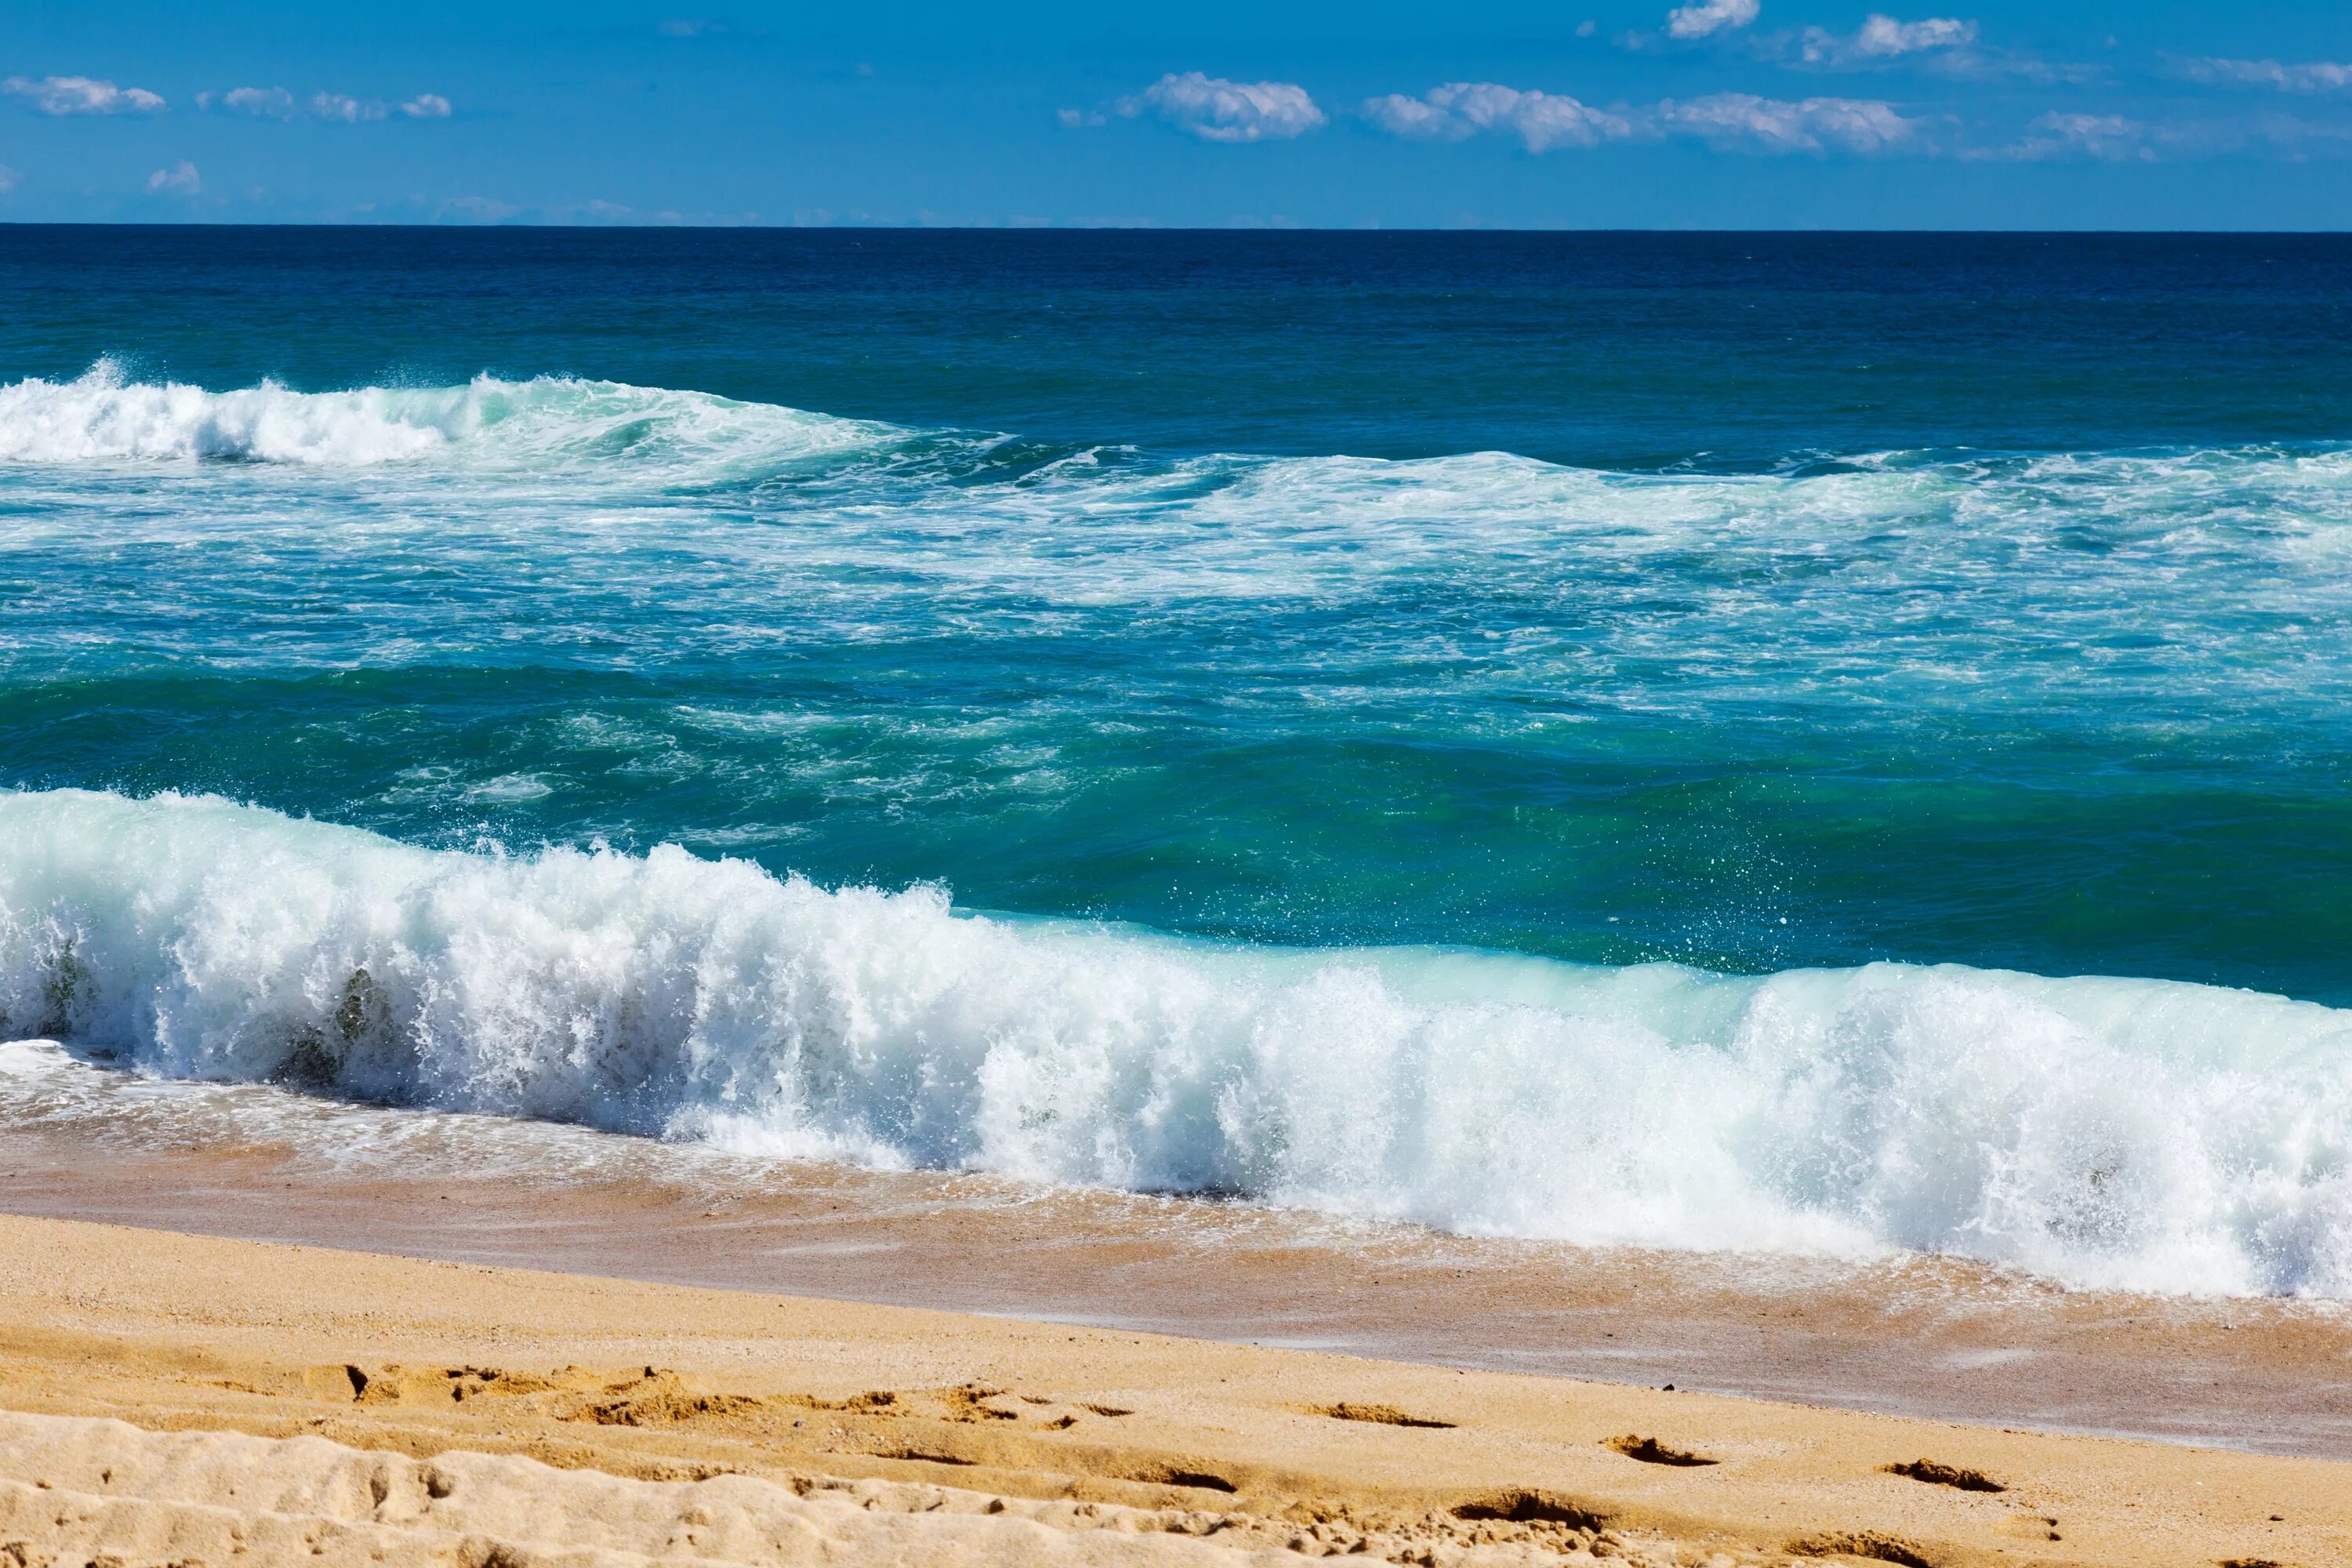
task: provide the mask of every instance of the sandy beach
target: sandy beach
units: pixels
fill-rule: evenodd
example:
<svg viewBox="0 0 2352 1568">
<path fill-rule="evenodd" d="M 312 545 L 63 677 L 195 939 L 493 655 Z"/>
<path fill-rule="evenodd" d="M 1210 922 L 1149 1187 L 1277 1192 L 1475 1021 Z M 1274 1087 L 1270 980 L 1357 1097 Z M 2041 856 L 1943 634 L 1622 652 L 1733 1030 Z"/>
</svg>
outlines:
<svg viewBox="0 0 2352 1568">
<path fill-rule="evenodd" d="M 1979 1425 L 2156 1438 L 2307 1458 L 2352 1459 L 2352 1318 L 2331 1301 L 2074 1289 L 1967 1258 L 1901 1255 L 1861 1260 L 1591 1247 L 1338 1219 L 1297 1209 L 1024 1184 L 976 1173 L 870 1171 L 835 1163 L 765 1161 L 537 1123 L 341 1104 L 266 1087 L 170 1085 L 80 1069 L 57 1087 L 55 1047 L 0 1047 L 0 1066 L 35 1064 L 29 1077 L 0 1076 L 0 1210 L 16 1214 L 480 1264 L 1056 1321 L 1449 1366 L 1678 1388 Z"/>
<path fill-rule="evenodd" d="M 1587 1561 L 1728 1563 L 1849 1559 L 1905 1563 L 2325 1564 L 2352 1556 L 2352 1468 L 2325 1461 L 1936 1423 L 1778 1404 L 1000 1319 L 470 1266 L 12 1216 L 0 1221 L 0 1552 L 11 1563 L 1205 1563 L 1348 1554 L 1401 1563 Z"/>
</svg>

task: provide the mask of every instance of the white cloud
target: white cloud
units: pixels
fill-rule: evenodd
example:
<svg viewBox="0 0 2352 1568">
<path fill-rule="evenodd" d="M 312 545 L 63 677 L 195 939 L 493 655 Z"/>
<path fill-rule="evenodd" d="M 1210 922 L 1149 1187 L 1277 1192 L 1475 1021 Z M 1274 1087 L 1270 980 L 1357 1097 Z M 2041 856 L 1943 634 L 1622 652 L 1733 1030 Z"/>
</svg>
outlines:
<svg viewBox="0 0 2352 1568">
<path fill-rule="evenodd" d="M 293 95 L 283 88 L 240 87 L 217 95 L 207 92 L 196 95 L 199 108 L 211 109 L 216 102 L 223 110 L 249 116 L 273 118 L 290 121 L 298 116 L 299 108 Z"/>
<path fill-rule="evenodd" d="M 2327 62 L 2285 64 L 2271 59 L 2193 58 L 2178 62 L 2181 74 L 2196 81 L 2261 86 L 2294 93 L 2317 93 L 2352 90 L 2352 64 Z"/>
<path fill-rule="evenodd" d="M 146 189 L 152 194 L 193 196 L 201 191 L 201 179 L 197 169 L 191 162 L 183 159 L 168 168 L 159 168 L 151 174 L 146 183 Z"/>
<path fill-rule="evenodd" d="M 2086 153 L 2093 157 L 2105 157 L 2112 163 L 2125 163 L 2128 160 L 2148 160 L 2158 153 L 2147 142 L 2147 126 L 2118 115 L 2064 115 L 2051 113 L 2032 121 L 2032 130 L 2066 153 Z"/>
<path fill-rule="evenodd" d="M 195 97 L 199 107 L 254 117 L 292 121 L 305 116 L 331 122 L 354 123 L 384 120 L 392 111 L 383 101 L 321 90 L 302 100 L 282 87 L 259 88 L 247 86 L 219 92 L 202 92 Z M 439 94 L 424 93 L 397 106 L 399 113 L 412 120 L 450 118 L 451 101 Z"/>
<path fill-rule="evenodd" d="M 40 112 L 55 116 L 89 114 L 104 115 L 160 112 L 167 107 L 162 96 L 140 88 L 122 88 L 110 81 L 81 77 L 50 77 L 37 79 L 12 76 L 0 83 L 0 90 L 26 100 Z"/>
<path fill-rule="evenodd" d="M 1485 131 L 1517 134 L 1530 152 L 1540 153 L 1564 146 L 1588 147 L 1636 135 L 1636 126 L 1623 116 L 1590 107 L 1573 97 L 1520 90 L 1492 83 L 1448 83 L 1417 99 L 1396 93 L 1365 101 L 1363 117 L 1394 134 L 1415 139 L 1459 140 Z"/>
<path fill-rule="evenodd" d="M 2033 120 L 2018 141 L 2004 145 L 1965 150 L 1958 155 L 1970 161 L 2017 162 L 2081 161 L 2145 163 L 2266 151 L 2294 161 L 2352 154 L 2352 125 L 2337 122 L 2315 122 L 2284 114 L 2146 121 L 2116 116 L 2053 110 Z"/>
<path fill-rule="evenodd" d="M 1056 113 L 1057 121 L 1065 129 L 1099 128 L 1107 122 L 1102 112 L 1062 107 Z"/>
<path fill-rule="evenodd" d="M 1596 109 L 1571 97 L 1516 89 L 1491 83 L 1449 83 L 1416 98 L 1398 93 L 1369 100 L 1361 107 L 1362 117 L 1391 133 L 1409 139 L 1458 141 L 1483 132 L 1516 134 L 1532 153 L 1671 134 L 1695 136 L 1722 150 L 1784 153 L 1933 152 L 1921 137 L 1922 121 L 1904 116 L 1884 100 L 1819 97 L 1787 102 L 1743 93 L 1720 93 L 1686 100 L 1667 100 L 1648 108 Z"/>
<path fill-rule="evenodd" d="M 1976 21 L 1947 17 L 1931 17 L 1913 22 L 1902 22 L 1883 14 L 1872 14 L 1857 32 L 1852 44 L 1855 54 L 1869 58 L 1888 58 L 1960 47 L 1975 42 L 1979 30 Z"/>
<path fill-rule="evenodd" d="M 14 190 L 20 182 L 21 177 L 18 171 L 0 163 L 0 195 L 5 195 Z"/>
<path fill-rule="evenodd" d="M 1400 93 L 1366 100 L 1360 110 L 1365 119 L 1395 135 L 1417 139 L 1458 139 L 1471 134 L 1475 127 L 1441 105 L 1438 100 L 1454 89 L 1450 84 L 1419 99 Z"/>
<path fill-rule="evenodd" d="M 1979 28 L 1975 21 L 1947 17 L 1932 17 L 1906 23 L 1883 14 L 1871 14 L 1853 35 L 1837 35 L 1817 26 L 1806 27 L 1800 45 L 1801 57 L 1808 64 L 1827 65 L 1881 62 L 1913 55 L 1965 48 L 1976 41 Z"/>
<path fill-rule="evenodd" d="M 2121 116 L 2053 112 L 2039 117 L 2031 128 L 2047 145 L 2058 151 L 2078 153 L 2107 161 L 2151 161 L 2157 154 L 2147 143 L 2147 126 Z"/>
<path fill-rule="evenodd" d="M 1680 40 L 1706 37 L 1723 30 L 1742 28 L 1755 22 L 1759 13 L 1759 0 L 1697 0 L 1671 11 L 1667 19 L 1669 36 Z"/>
<path fill-rule="evenodd" d="M 1140 95 L 1120 100 L 1118 112 L 1130 118 L 1149 111 L 1203 140 L 1228 144 L 1292 139 L 1327 124 L 1327 116 L 1301 86 L 1274 81 L 1243 83 L 1194 72 L 1166 74 Z"/>
<path fill-rule="evenodd" d="M 345 95 L 321 91 L 313 95 L 309 105 L 310 112 L 316 118 L 347 123 L 380 120 L 385 117 L 386 108 L 379 101 L 362 100 Z"/>
<path fill-rule="evenodd" d="M 2034 120 L 2020 142 L 2002 147 L 1963 154 L 1976 161 L 2042 162 L 2061 159 L 2087 158 L 2109 162 L 2151 162 L 2158 157 L 2149 125 L 2120 116 L 2052 111 Z"/>
<path fill-rule="evenodd" d="M 1742 93 L 1720 93 L 1686 100 L 1664 100 L 1657 110 L 1659 122 L 1668 130 L 1699 137 L 1717 148 L 1777 153 L 1820 153 L 1832 147 L 1861 153 L 1883 153 L 1915 143 L 1920 122 L 1899 115 L 1886 101 L 1816 97 L 1798 101 L 1775 100 Z"/>
</svg>

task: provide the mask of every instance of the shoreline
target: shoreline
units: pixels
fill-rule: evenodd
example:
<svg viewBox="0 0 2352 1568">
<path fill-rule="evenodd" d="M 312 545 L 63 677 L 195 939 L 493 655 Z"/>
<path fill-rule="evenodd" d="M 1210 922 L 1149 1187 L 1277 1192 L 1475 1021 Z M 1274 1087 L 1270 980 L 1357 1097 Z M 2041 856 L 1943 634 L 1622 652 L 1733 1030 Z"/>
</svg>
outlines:
<svg viewBox="0 0 2352 1568">
<path fill-rule="evenodd" d="M 2164 1298 L 2074 1290 L 1959 1259 L 1913 1257 L 1867 1265 L 1491 1241 L 1246 1206 L 1023 1185 L 995 1178 L 775 1163 L 669 1162 L 663 1146 L 605 1138 L 593 1151 L 625 1163 L 607 1172 L 468 1170 L 462 1154 L 404 1144 L 399 1155 L 336 1166 L 293 1144 L 228 1141 L 175 1149 L 22 1125 L 0 1131 L 0 1211 L 241 1239 L 339 1247 L 425 1258 L 1075 1323 L 1461 1367 L 1811 1403 L 1885 1414 L 2352 1460 L 2352 1314 L 2337 1304 L 2287 1300 Z"/>
<path fill-rule="evenodd" d="M 363 1532 L 425 1529 L 435 1499 L 413 1495 L 434 1464 L 474 1503 L 495 1492 L 519 1551 L 583 1520 L 704 1517 L 710 1529 L 779 1509 L 842 1505 L 811 1529 L 872 1513 L 934 1512 L 966 1542 L 941 1560 L 1123 1562 L 1277 1560 L 1339 1552 L 1416 1563 L 1624 1560 L 1743 1564 L 1843 1556 L 1930 1564 L 2326 1563 L 2352 1554 L 2352 1466 L 2140 1442 L 2021 1433 L 1714 1396 L 1009 1320 L 590 1278 L 9 1216 L 0 1218 L 0 1536 L 27 1529 L 43 1480 L 62 1515 L 150 1526 L 189 1498 L 116 1497 L 84 1475 L 208 1475 L 215 1517 L 240 1476 L 247 1497 L 285 1494 L 361 1464 L 305 1438 L 415 1461 L 318 1528 Z M 152 1432 L 241 1432 L 274 1444 L 227 1447 L 71 1421 L 96 1415 Z M 903 1561 L 909 1537 L 856 1534 L 833 1562 Z M 777 1550 L 724 1561 L 802 1561 Z"/>
</svg>

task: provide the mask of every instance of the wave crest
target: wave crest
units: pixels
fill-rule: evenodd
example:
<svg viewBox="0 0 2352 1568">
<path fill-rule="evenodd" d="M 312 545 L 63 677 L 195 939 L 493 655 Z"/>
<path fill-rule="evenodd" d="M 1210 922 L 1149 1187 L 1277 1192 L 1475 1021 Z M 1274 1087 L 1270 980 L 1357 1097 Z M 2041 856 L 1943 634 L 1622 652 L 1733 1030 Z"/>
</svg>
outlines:
<svg viewBox="0 0 2352 1568">
<path fill-rule="evenodd" d="M 0 796 L 0 1031 L 61 1033 L 156 1074 L 215 1080 L 275 1080 L 404 1103 L 552 1119 L 768 1152 L 968 1168 L 1137 1189 L 1224 1193 L 1480 1233 L 1689 1247 L 1942 1250 L 2017 1264 L 2073 1281 L 2165 1289 L 2352 1294 L 2352 1016 L 2309 1004 L 2177 984 L 1894 966 L 1734 979 L 1660 964 L 1615 971 L 1433 949 L 1296 952 L 958 915 L 940 890 L 834 889 L 666 847 L 643 857 L 557 849 L 526 857 L 432 851 L 212 798 L 54 792 Z"/>
<path fill-rule="evenodd" d="M 132 382 L 115 361 L 102 359 L 73 382 L 33 378 L 0 386 L 0 461 L 30 464 L 226 460 L 326 468 L 368 467 L 446 454 L 489 465 L 629 459 L 662 466 L 785 460 L 887 438 L 890 427 L 708 395 L 555 376 L 514 383 L 483 375 L 462 386 L 300 393 L 268 381 L 252 387 L 216 393 L 186 384 Z"/>
</svg>

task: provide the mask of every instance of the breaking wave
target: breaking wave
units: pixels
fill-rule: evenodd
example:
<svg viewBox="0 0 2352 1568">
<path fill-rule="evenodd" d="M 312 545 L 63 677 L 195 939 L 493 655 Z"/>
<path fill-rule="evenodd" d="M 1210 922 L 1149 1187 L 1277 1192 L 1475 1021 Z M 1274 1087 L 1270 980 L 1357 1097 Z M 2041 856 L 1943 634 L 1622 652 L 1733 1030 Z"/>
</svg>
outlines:
<svg viewBox="0 0 2352 1568">
<path fill-rule="evenodd" d="M 0 1036 L 50 1034 L 149 1074 L 217 1081 L 275 1081 L 374 1100 L 544 1119 L 772 1154 L 983 1170 L 1048 1181 L 1234 1195 L 1477 1233 L 1694 1248 L 1944 1251 L 2016 1265 L 2074 1283 L 2181 1291 L 2352 1297 L 2352 1014 L 2280 998 L 2175 983 L 1890 965 L 1733 978 L 1662 963 L 1612 970 L 1446 949 L 1285 950 L 1198 942 L 1129 930 L 961 915 L 940 889 L 834 889 L 666 846 L 642 857 L 559 848 L 529 855 L 436 851 L 210 797 L 58 791 L 0 795 Z"/>
<path fill-rule="evenodd" d="M 186 384 L 132 382 L 118 363 L 103 359 L 71 383 L 30 379 L 0 386 L 0 462 L 37 464 L 232 461 L 329 468 L 368 467 L 447 454 L 479 464 L 556 464 L 627 458 L 661 465 L 791 459 L 888 439 L 892 427 L 709 395 L 554 376 L 513 383 L 482 375 L 461 386 L 299 393 L 272 383 L 219 393 Z"/>
</svg>

